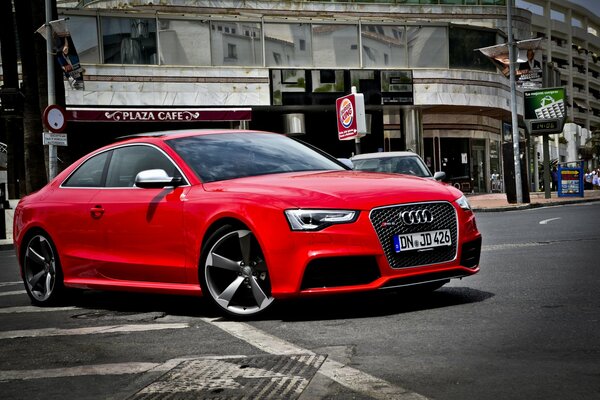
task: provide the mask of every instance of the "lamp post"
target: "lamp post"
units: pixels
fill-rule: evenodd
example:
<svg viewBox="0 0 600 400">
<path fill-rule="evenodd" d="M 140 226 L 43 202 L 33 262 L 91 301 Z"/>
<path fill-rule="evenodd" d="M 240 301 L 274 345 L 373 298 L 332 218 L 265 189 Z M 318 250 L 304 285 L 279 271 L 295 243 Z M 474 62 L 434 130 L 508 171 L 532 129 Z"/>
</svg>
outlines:
<svg viewBox="0 0 600 400">
<path fill-rule="evenodd" d="M 517 112 L 516 82 L 515 75 L 515 44 L 512 31 L 512 16 L 513 0 L 509 0 L 506 2 L 507 6 L 507 23 L 508 43 L 509 57 L 510 79 L 511 101 L 512 132 L 515 175 L 516 199 L 518 203 L 523 203 L 523 199 L 521 175 L 520 160 L 518 123 Z"/>
<path fill-rule="evenodd" d="M 51 0 L 45 0 L 45 17 L 46 39 L 47 67 L 47 78 L 48 100 L 48 105 L 53 105 L 56 101 L 56 97 L 54 81 L 54 77 L 55 73 L 54 68 L 54 59 L 52 46 L 53 42 L 52 28 L 50 22 L 52 19 L 52 15 Z M 55 145 L 50 144 L 48 147 L 49 158 L 48 163 L 48 170 L 49 180 L 51 180 L 57 175 L 57 149 Z M 48 132 L 48 128 L 44 127 L 44 134 Z"/>
</svg>

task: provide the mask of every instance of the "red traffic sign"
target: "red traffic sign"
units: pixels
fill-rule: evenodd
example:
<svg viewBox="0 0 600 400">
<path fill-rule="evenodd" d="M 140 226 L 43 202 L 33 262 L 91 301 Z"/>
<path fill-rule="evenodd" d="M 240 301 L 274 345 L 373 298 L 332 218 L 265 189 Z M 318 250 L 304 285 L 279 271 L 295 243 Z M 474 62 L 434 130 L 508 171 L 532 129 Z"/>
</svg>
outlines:
<svg viewBox="0 0 600 400">
<path fill-rule="evenodd" d="M 339 140 L 349 140 L 354 139 L 358 136 L 357 119 L 356 107 L 355 94 L 349 94 L 349 95 L 336 99 L 336 110 L 338 133 Z"/>
<path fill-rule="evenodd" d="M 47 106 L 43 113 L 43 120 L 44 124 L 50 132 L 57 133 L 63 132 L 66 126 L 67 119 L 66 112 L 64 108 L 55 104 Z"/>
</svg>

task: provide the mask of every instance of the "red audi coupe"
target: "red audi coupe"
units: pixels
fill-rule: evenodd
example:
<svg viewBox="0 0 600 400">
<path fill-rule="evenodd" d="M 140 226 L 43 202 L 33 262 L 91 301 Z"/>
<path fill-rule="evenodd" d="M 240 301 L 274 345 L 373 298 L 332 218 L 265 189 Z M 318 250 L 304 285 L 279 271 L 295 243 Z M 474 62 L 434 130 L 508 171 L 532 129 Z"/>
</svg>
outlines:
<svg viewBox="0 0 600 400">
<path fill-rule="evenodd" d="M 442 183 L 413 176 L 353 171 L 334 158 L 310 146 L 278 133 L 230 130 L 160 132 L 135 135 L 91 153 L 67 168 L 44 188 L 22 199 L 15 210 L 14 241 L 26 290 L 34 305 L 48 305 L 63 301 L 68 288 L 114 290 L 207 296 L 224 315 L 249 318 L 268 309 L 276 299 L 331 293 L 346 293 L 416 285 L 433 291 L 454 278 L 462 278 L 479 272 L 481 240 L 472 210 L 462 192 Z"/>
</svg>

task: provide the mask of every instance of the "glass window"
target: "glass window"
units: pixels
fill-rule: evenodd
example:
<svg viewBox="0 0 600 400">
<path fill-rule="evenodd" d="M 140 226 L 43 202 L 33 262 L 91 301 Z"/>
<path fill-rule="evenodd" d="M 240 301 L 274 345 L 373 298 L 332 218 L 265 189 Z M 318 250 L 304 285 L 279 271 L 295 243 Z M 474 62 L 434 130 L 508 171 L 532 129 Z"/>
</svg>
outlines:
<svg viewBox="0 0 600 400">
<path fill-rule="evenodd" d="M 313 50 L 313 62 L 316 67 L 335 67 L 339 68 L 346 67 L 359 67 L 358 40 L 358 25 L 326 25 L 316 24 L 312 26 Z"/>
<path fill-rule="evenodd" d="M 385 67 L 389 66 L 398 67 L 407 67 L 406 38 L 405 27 L 399 26 L 362 25 L 363 63 L 363 67 Z"/>
<path fill-rule="evenodd" d="M 156 29 L 156 22 L 154 19 L 140 18 L 123 18 L 101 17 L 102 24 L 104 63 L 113 64 L 157 64 Z"/>
<path fill-rule="evenodd" d="M 108 169 L 106 187 L 133 187 L 135 178 L 139 172 L 152 169 L 161 169 L 165 170 L 168 176 L 177 177 L 181 176 L 173 163 L 161 152 L 154 147 L 137 145 L 139 146 L 128 146 L 115 149 Z"/>
<path fill-rule="evenodd" d="M 261 39 L 262 34 L 260 23 L 250 22 L 223 21 L 217 20 L 211 22 L 212 30 L 211 41 L 212 61 L 213 65 L 254 66 L 258 66 L 263 64 L 263 57 Z"/>
<path fill-rule="evenodd" d="M 273 105 L 281 105 L 304 104 L 304 94 L 306 90 L 306 75 L 305 70 L 271 70 L 271 80 L 273 88 Z"/>
<path fill-rule="evenodd" d="M 551 9 L 551 19 L 554 20 L 562 22 L 565 22 L 565 14 L 557 10 Z"/>
<path fill-rule="evenodd" d="M 446 27 L 410 26 L 407 29 L 407 35 L 409 67 L 435 68 L 448 68 L 448 39 Z"/>
<path fill-rule="evenodd" d="M 478 29 L 474 29 L 451 26 L 449 30 L 449 44 L 450 54 L 449 56 L 450 68 L 459 68 L 492 71 L 496 71 L 495 65 L 484 55 L 475 49 L 496 45 L 496 32 Z"/>
<path fill-rule="evenodd" d="M 206 21 L 176 20 L 161 20 L 159 21 L 160 57 L 160 64 L 176 65 L 188 65 L 211 66 L 210 36 L 210 24 Z"/>
<path fill-rule="evenodd" d="M 329 92 L 344 92 L 344 71 L 340 70 L 311 70 L 312 86 L 312 92 L 318 93 Z"/>
<path fill-rule="evenodd" d="M 100 59 L 98 42 L 98 36 L 96 24 L 96 17 L 77 16 L 69 15 L 67 24 L 81 63 L 99 63 Z"/>
<path fill-rule="evenodd" d="M 267 57 L 266 62 L 267 66 L 278 65 L 298 67 L 296 66 L 312 66 L 311 28 L 309 24 L 296 24 L 264 23 L 265 36 L 265 46 L 267 55 L 273 55 Z M 279 64 L 278 58 L 274 55 L 279 54 Z"/>
<path fill-rule="evenodd" d="M 102 178 L 108 156 L 111 153 L 107 151 L 92 157 L 84 162 L 63 184 L 64 187 L 102 187 Z"/>
</svg>

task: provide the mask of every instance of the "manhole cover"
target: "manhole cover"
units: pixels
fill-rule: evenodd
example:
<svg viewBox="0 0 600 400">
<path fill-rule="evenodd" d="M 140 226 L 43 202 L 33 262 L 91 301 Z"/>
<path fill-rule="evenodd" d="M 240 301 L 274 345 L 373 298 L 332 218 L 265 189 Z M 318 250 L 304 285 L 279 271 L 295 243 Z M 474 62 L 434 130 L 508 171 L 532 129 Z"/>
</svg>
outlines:
<svg viewBox="0 0 600 400">
<path fill-rule="evenodd" d="M 211 358 L 190 360 L 184 361 L 157 380 L 134 395 L 131 400 L 144 400 L 168 398 L 181 400 L 196 399 L 296 399 L 306 387 L 325 359 L 326 355 L 305 354 L 284 356 L 272 355 L 215 359 Z"/>
</svg>

